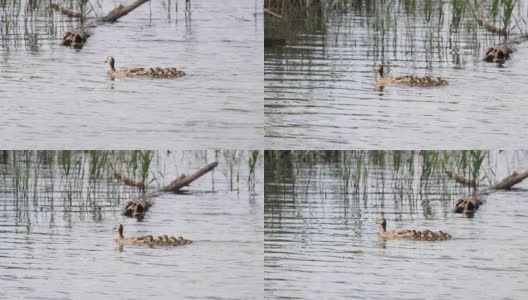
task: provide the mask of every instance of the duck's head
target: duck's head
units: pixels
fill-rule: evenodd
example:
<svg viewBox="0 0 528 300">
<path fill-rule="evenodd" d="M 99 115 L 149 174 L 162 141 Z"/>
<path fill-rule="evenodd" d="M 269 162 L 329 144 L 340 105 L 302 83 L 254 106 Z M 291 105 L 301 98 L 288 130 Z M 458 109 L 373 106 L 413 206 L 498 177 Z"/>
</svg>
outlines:
<svg viewBox="0 0 528 300">
<path fill-rule="evenodd" d="M 383 73 L 383 65 L 379 64 L 375 64 L 374 69 L 377 73 Z"/>
<path fill-rule="evenodd" d="M 121 224 L 116 224 L 113 229 L 118 231 L 118 232 L 121 238 L 122 236 L 123 238 L 123 225 Z"/>
<path fill-rule="evenodd" d="M 386 228 L 386 221 L 383 215 L 381 217 L 377 219 L 376 223 L 380 225 L 383 229 L 385 232 Z"/>
<path fill-rule="evenodd" d="M 109 64 L 109 65 L 113 71 L 114 69 L 115 71 L 115 60 L 112 56 L 108 56 L 104 62 L 108 64 Z"/>
</svg>

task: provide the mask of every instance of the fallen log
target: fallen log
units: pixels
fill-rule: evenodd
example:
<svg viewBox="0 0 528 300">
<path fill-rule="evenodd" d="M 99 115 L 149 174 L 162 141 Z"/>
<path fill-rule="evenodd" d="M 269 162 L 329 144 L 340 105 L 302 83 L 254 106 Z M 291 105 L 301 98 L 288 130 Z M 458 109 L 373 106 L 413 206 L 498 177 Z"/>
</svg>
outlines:
<svg viewBox="0 0 528 300">
<path fill-rule="evenodd" d="M 136 181 L 130 178 L 125 176 L 120 173 L 115 173 L 114 175 L 116 179 L 120 180 L 122 183 L 128 186 L 135 187 L 139 188 L 143 190 L 145 189 L 145 185 L 142 182 Z"/>
<path fill-rule="evenodd" d="M 66 31 L 63 35 L 61 45 L 66 46 L 72 47 L 77 49 L 81 49 L 92 34 L 90 32 L 98 23 L 102 23 L 115 22 L 119 19 L 150 0 L 137 0 L 129 5 L 125 6 L 121 5 L 109 12 L 106 16 L 92 19 L 87 23 L 82 25 L 79 29 L 72 31 Z"/>
<path fill-rule="evenodd" d="M 503 35 L 506 33 L 506 29 L 504 28 L 497 27 L 488 23 L 483 17 L 482 19 L 478 19 L 477 21 L 480 26 L 484 28 L 488 31 L 492 33 L 500 34 Z"/>
<path fill-rule="evenodd" d="M 268 14 L 277 18 L 281 19 L 284 18 L 280 15 L 270 10 L 271 9 L 264 8 L 264 12 Z"/>
<path fill-rule="evenodd" d="M 214 162 L 207 165 L 192 175 L 188 176 L 183 175 L 173 181 L 168 185 L 160 190 L 160 191 L 167 192 L 177 192 L 183 187 L 187 186 L 194 181 L 200 177 L 213 170 L 217 165 L 218 167 L 218 162 Z"/>
<path fill-rule="evenodd" d="M 61 4 L 51 4 L 50 7 L 50 9 L 52 9 L 68 17 L 73 18 L 80 18 L 81 16 L 81 14 L 82 13 L 67 9 Z"/>
<path fill-rule="evenodd" d="M 451 171 L 446 171 L 446 172 L 450 178 L 454 179 L 456 182 L 461 184 L 465 186 L 476 188 L 476 184 L 475 180 L 468 179 L 464 177 L 457 174 L 454 167 L 453 167 Z"/>
<path fill-rule="evenodd" d="M 528 171 L 527 171 L 523 173 L 514 172 L 509 176 L 505 178 L 499 183 L 494 186 L 495 189 L 509 189 L 513 186 L 523 181 L 524 179 L 528 178 Z"/>
<path fill-rule="evenodd" d="M 151 0 L 137 0 L 131 4 L 127 6 L 120 5 L 116 8 L 111 11 L 105 16 L 99 19 L 99 21 L 104 22 L 114 22 L 118 20 L 120 18 L 126 15 L 137 8 L 138 7 L 147 2 Z"/>
</svg>

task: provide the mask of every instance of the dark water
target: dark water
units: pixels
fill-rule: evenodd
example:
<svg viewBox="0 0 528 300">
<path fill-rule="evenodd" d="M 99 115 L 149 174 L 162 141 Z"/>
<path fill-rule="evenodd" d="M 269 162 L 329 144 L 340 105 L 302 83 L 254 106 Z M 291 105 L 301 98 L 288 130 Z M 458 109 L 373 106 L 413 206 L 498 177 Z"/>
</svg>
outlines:
<svg viewBox="0 0 528 300">
<path fill-rule="evenodd" d="M 511 191 L 499 191 L 489 194 L 484 204 L 471 219 L 451 212 L 455 199 L 468 193 L 466 188 L 457 187 L 449 180 L 443 180 L 436 176 L 431 177 L 428 188 L 420 197 L 418 181 L 415 177 L 414 190 L 404 189 L 403 198 L 399 191 L 400 182 L 370 163 L 368 181 L 365 191 L 363 183 L 357 195 L 343 193 L 339 164 L 319 162 L 313 168 L 294 164 L 295 179 L 285 173 L 277 173 L 267 167 L 265 189 L 265 290 L 268 298 L 321 299 L 353 298 L 358 299 L 522 299 L 527 297 L 528 289 L 525 284 L 528 279 L 528 237 L 523 230 L 528 224 L 527 204 L 525 200 L 528 183 L 524 182 Z M 389 229 L 443 230 L 451 234 L 453 239 L 446 241 L 380 240 L 377 235 L 378 225 L 374 222 L 381 212 L 385 213 Z M 497 163 L 497 178 L 502 179 L 514 171 L 528 168 L 528 154 L 524 153 L 499 154 L 492 164 Z"/>
<path fill-rule="evenodd" d="M 263 1 L 192 1 L 191 18 L 185 18 L 184 1 L 179 0 L 178 14 L 174 10 L 174 0 L 172 4 L 170 23 L 161 1 L 150 1 L 115 23 L 98 26 L 81 51 L 59 46 L 64 30 L 77 28 L 78 24 L 56 16 L 51 20 L 42 12 L 25 25 L 22 14 L 16 23 L 11 19 L 0 21 L 2 36 L 0 43 L 0 104 L 3 108 L 0 120 L 0 139 L 6 144 L 20 148 L 68 149 L 119 148 L 179 148 L 183 149 L 234 148 L 254 149 L 262 146 L 263 124 L 262 49 L 263 29 L 261 11 L 254 17 L 255 7 L 260 8 Z M 188 76 L 171 80 L 165 79 L 123 78 L 112 81 L 107 74 L 107 65 L 102 63 L 109 54 L 116 58 L 116 68 L 143 67 L 177 67 L 185 71 Z M 89 1 L 103 14 L 114 8 L 114 1 L 96 1 L 104 6 L 100 10 L 94 1 Z"/>
<path fill-rule="evenodd" d="M 428 22 L 421 2 L 414 13 L 407 13 L 402 1 L 395 1 L 388 28 L 384 30 L 375 27 L 386 18 L 383 9 L 389 2 L 379 8 L 381 12 L 369 12 L 364 8 L 350 8 L 344 13 L 329 13 L 322 26 L 312 24 L 316 21 L 304 19 L 287 34 L 266 28 L 266 37 L 285 38 L 285 44 L 265 48 L 265 127 L 266 145 L 274 149 L 373 149 L 415 149 L 424 145 L 437 149 L 458 148 L 464 140 L 464 147 L 483 149 L 500 147 L 523 148 L 528 126 L 528 109 L 525 95 L 528 91 L 525 81 L 525 71 L 528 66 L 528 51 L 525 42 L 515 46 L 517 50 L 503 68 L 482 61 L 485 48 L 499 43 L 501 38 L 475 26 L 467 14 L 458 29 L 451 29 L 451 1 L 444 1 L 442 19 L 437 8 L 439 2 L 434 1 L 435 12 Z M 389 75 L 442 76 L 450 83 L 446 87 L 428 88 L 389 86 L 383 90 L 377 89 L 373 67 L 375 63 L 381 63 L 390 68 Z M 522 14 L 526 12 L 524 1 L 519 1 Z"/>
<path fill-rule="evenodd" d="M 263 283 L 262 275 L 263 263 L 263 222 L 262 161 L 257 165 L 255 194 L 247 192 L 247 162 L 242 161 L 234 165 L 240 176 L 239 190 L 231 190 L 229 181 L 224 174 L 229 165 L 228 159 L 220 157 L 218 168 L 190 185 L 188 194 L 180 195 L 167 193 L 158 197 L 142 223 L 120 215 L 120 207 L 124 200 L 138 195 L 129 189 L 109 186 L 103 181 L 99 187 L 88 190 L 88 185 L 83 185 L 82 195 L 74 195 L 70 201 L 61 187 L 75 181 L 54 177 L 54 192 L 50 192 L 52 178 L 40 178 L 43 186 L 34 197 L 32 192 L 28 199 L 14 197 L 12 175 L 5 175 L 0 192 L 0 294 L 1 299 L 23 298 L 28 299 L 106 299 L 110 298 L 143 299 L 147 298 L 162 299 L 256 299 L 262 297 Z M 111 229 L 117 223 L 124 224 L 124 235 L 174 235 L 193 240 L 194 244 L 178 247 L 154 247 L 129 246 L 119 250 L 115 243 L 116 232 Z M 174 153 L 169 157 L 164 157 L 159 166 L 167 182 L 183 173 L 189 174 L 205 164 L 206 159 L 191 152 Z M 215 157 L 209 152 L 209 161 Z M 6 166 L 0 165 L 3 171 Z"/>
</svg>

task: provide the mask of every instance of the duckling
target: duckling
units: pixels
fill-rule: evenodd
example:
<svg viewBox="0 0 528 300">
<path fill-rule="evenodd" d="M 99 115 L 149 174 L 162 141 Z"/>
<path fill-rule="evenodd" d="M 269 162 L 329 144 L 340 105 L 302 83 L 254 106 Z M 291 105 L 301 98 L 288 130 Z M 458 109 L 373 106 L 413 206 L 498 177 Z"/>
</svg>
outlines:
<svg viewBox="0 0 528 300">
<path fill-rule="evenodd" d="M 450 235 L 441 231 L 437 232 L 434 232 L 427 229 L 423 231 L 410 230 L 390 231 L 386 231 L 386 221 L 382 215 L 376 222 L 381 226 L 378 233 L 380 237 L 390 239 L 405 238 L 415 240 L 427 240 L 432 241 L 441 240 L 445 240 L 452 237 Z"/>
<path fill-rule="evenodd" d="M 178 239 L 177 239 L 173 236 L 172 236 L 168 238 L 170 244 L 173 245 L 178 245 L 179 243 Z"/>
<path fill-rule="evenodd" d="M 163 238 L 161 236 L 157 236 L 154 240 L 154 244 L 155 243 L 159 245 L 163 245 Z"/>
<path fill-rule="evenodd" d="M 179 239 L 180 243 L 185 244 L 189 244 L 193 242 L 190 240 L 184 239 L 184 238 L 180 236 L 178 239 Z"/>
<path fill-rule="evenodd" d="M 374 69 L 377 73 L 377 77 L 376 80 L 378 85 L 401 84 L 405 84 L 419 86 L 438 86 L 442 85 L 447 84 L 447 81 L 439 77 L 435 79 L 430 77 L 401 76 L 397 77 L 385 77 L 384 75 L 383 66 L 379 64 L 375 64 Z"/>
<path fill-rule="evenodd" d="M 174 78 L 183 76 L 186 74 L 182 71 L 177 71 L 175 72 L 167 70 L 177 69 L 173 68 L 163 69 L 159 67 L 146 69 L 144 68 L 132 68 L 120 70 L 115 70 L 115 60 L 112 56 L 108 56 L 105 61 L 109 66 L 108 74 L 113 78 L 118 77 L 148 76 L 158 78 Z"/>
</svg>

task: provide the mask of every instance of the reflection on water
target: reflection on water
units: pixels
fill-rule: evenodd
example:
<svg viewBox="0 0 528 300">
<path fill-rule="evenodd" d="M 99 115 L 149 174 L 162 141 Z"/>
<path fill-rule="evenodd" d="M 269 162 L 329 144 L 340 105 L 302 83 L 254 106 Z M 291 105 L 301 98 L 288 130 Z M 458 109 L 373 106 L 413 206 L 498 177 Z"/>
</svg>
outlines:
<svg viewBox="0 0 528 300">
<path fill-rule="evenodd" d="M 266 21 L 265 73 L 265 126 L 266 144 L 275 149 L 396 148 L 412 149 L 422 145 L 443 149 L 457 146 L 462 139 L 467 147 L 482 148 L 504 145 L 522 148 L 527 132 L 528 107 L 524 96 L 528 91 L 524 83 L 525 71 L 528 66 L 528 51 L 524 43 L 516 45 L 517 50 L 503 68 L 482 61 L 486 47 L 498 44 L 503 38 L 488 32 L 477 26 L 469 9 L 461 18 L 458 27 L 454 27 L 452 1 L 433 1 L 434 9 L 428 13 L 420 3 L 413 10 L 404 5 L 415 1 L 391 1 L 371 8 L 368 4 L 382 1 L 354 1 L 345 12 L 327 12 L 320 26 L 315 18 L 307 18 L 289 27 L 277 27 L 272 21 Z M 427 88 L 391 86 L 381 90 L 376 87 L 373 67 L 375 63 L 382 63 L 389 68 L 389 75 L 443 76 L 449 83 L 447 87 Z M 525 2 L 519 1 L 515 13 L 526 14 Z"/>
<path fill-rule="evenodd" d="M 25 183 L 25 153 L 20 152 L 16 158 L 10 153 L 6 160 L 0 160 L 1 179 L 0 198 L 0 298 L 78 299 L 87 297 L 140 299 L 153 298 L 174 299 L 193 298 L 206 299 L 261 298 L 263 288 L 262 273 L 263 210 L 262 181 L 263 161 L 259 159 L 256 166 L 254 191 L 248 193 L 247 181 L 249 174 L 247 153 L 241 152 L 190 152 L 155 153 L 148 181 L 156 177 L 150 186 L 164 185 L 183 173 L 190 174 L 214 159 L 220 161 L 216 170 L 193 182 L 185 194 L 160 194 L 142 222 L 121 216 L 121 205 L 125 199 L 140 196 L 133 188 L 125 187 L 107 178 L 105 169 L 99 179 L 90 179 L 91 166 L 95 161 L 86 154 L 74 153 L 70 175 L 66 177 L 62 157 L 58 156 L 51 162 L 41 155 L 38 163 L 34 160 L 30 165 L 30 179 Z M 125 247 L 121 252 L 113 240 L 117 233 L 111 229 L 117 223 L 124 224 L 124 235 L 180 235 L 193 240 L 194 244 L 178 247 Z M 107 158 L 113 162 L 124 159 L 132 172 L 131 157 L 124 153 L 113 153 Z M 77 169 L 75 161 L 81 161 L 86 167 L 84 172 Z M 14 169 L 14 160 L 24 161 Z M 231 184 L 231 177 L 241 179 Z"/>
<path fill-rule="evenodd" d="M 179 0 L 179 11 L 175 14 L 173 0 L 170 23 L 162 1 L 150 1 L 115 23 L 97 26 L 83 49 L 79 51 L 60 46 L 63 31 L 79 27 L 77 23 L 57 15 L 50 15 L 45 8 L 37 11 L 25 22 L 23 8 L 16 24 L 12 18 L 1 21 L 0 62 L 0 104 L 3 108 L 0 123 L 0 137 L 5 144 L 16 145 L 20 148 L 106 148 L 110 144 L 114 148 L 144 147 L 198 149 L 218 147 L 251 149 L 260 147 L 263 133 L 262 14 L 255 14 L 255 1 L 191 1 L 192 16 L 185 18 L 184 1 Z M 103 62 L 109 54 L 116 58 L 116 68 L 143 67 L 177 67 L 185 71 L 187 76 L 173 80 L 132 78 L 109 80 L 106 66 Z M 96 11 L 105 13 L 114 8 L 116 1 L 90 1 Z M 49 1 L 40 1 L 44 7 Z"/>
<path fill-rule="evenodd" d="M 350 298 L 365 299 L 476 299 L 484 298 L 501 299 L 522 299 L 528 295 L 525 283 L 528 278 L 528 238 L 522 229 L 528 224 L 528 207 L 525 201 L 528 183 L 523 182 L 510 191 L 495 191 L 488 194 L 487 201 L 471 219 L 452 212 L 454 200 L 471 192 L 445 177 L 443 164 L 438 164 L 429 175 L 422 155 L 405 153 L 400 165 L 392 153 L 387 153 L 383 161 L 375 152 L 349 152 L 335 154 L 323 153 L 313 160 L 297 153 L 275 160 L 266 155 L 265 186 L 265 292 L 269 298 L 322 299 Z M 486 186 L 509 175 L 513 170 L 528 170 L 528 152 L 489 152 L 482 169 L 481 191 L 489 190 Z M 382 211 L 385 215 L 389 229 L 418 229 L 443 230 L 453 235 L 453 239 L 446 241 L 380 240 L 377 236 L 378 226 L 375 221 Z M 453 160 L 463 166 L 462 154 L 451 152 L 448 167 Z M 357 189 L 355 177 L 360 177 Z"/>
</svg>

